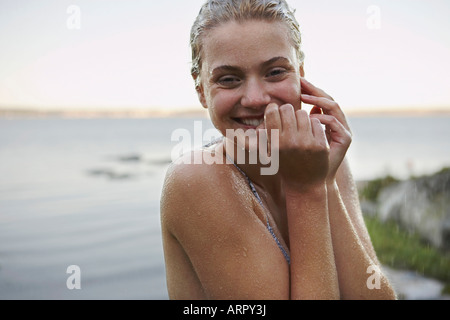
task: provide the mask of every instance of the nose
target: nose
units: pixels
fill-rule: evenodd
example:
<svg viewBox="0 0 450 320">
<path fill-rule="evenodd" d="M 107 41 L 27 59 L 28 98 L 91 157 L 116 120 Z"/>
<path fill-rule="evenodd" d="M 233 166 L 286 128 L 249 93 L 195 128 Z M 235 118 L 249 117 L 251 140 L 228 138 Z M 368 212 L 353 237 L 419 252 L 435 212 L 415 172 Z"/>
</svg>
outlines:
<svg viewBox="0 0 450 320">
<path fill-rule="evenodd" d="M 248 108 L 259 109 L 267 106 L 271 102 L 271 98 L 264 83 L 258 79 L 248 79 L 243 88 L 244 91 L 241 100 L 241 106 Z"/>
</svg>

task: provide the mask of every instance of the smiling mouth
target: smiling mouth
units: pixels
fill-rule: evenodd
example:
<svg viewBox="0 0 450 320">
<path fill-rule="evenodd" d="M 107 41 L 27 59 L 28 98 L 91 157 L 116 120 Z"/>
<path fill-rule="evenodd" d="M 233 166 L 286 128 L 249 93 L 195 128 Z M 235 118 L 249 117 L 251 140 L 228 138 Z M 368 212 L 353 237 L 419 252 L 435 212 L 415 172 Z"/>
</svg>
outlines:
<svg viewBox="0 0 450 320">
<path fill-rule="evenodd" d="M 235 118 L 234 120 L 241 124 L 242 124 L 249 127 L 253 127 L 255 128 L 261 125 L 264 121 L 264 117 L 259 117 L 261 118 Z"/>
</svg>

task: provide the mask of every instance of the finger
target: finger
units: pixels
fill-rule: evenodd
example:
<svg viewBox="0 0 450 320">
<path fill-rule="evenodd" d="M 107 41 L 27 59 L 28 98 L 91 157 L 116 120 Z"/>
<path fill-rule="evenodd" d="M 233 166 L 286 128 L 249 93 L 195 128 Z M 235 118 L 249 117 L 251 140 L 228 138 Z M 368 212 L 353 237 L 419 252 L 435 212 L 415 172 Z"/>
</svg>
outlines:
<svg viewBox="0 0 450 320">
<path fill-rule="evenodd" d="M 315 118 L 311 118 L 310 122 L 311 122 L 312 131 L 313 135 L 320 143 L 320 144 L 328 147 L 328 141 L 324 130 L 319 119 Z"/>
<path fill-rule="evenodd" d="M 281 120 L 282 132 L 292 133 L 292 134 L 297 131 L 297 124 L 295 112 L 293 106 L 289 104 L 285 104 L 287 105 L 284 105 L 279 108 L 280 112 L 279 112 Z"/>
<path fill-rule="evenodd" d="M 302 101 L 307 104 L 313 105 L 317 108 L 323 109 L 324 113 L 328 114 L 335 111 L 338 109 L 342 112 L 336 102 L 327 98 L 314 96 L 305 94 L 302 94 L 301 97 Z"/>
<path fill-rule="evenodd" d="M 324 115 L 315 114 L 310 116 L 318 120 L 329 128 L 331 132 L 337 132 L 345 130 L 345 128 L 334 116 L 328 115 L 322 114 Z"/>
<path fill-rule="evenodd" d="M 352 138 L 351 134 L 335 117 L 327 115 L 314 115 L 310 117 L 312 117 L 316 120 L 320 120 L 321 123 L 326 125 L 327 131 L 330 137 L 329 141 L 330 151 L 330 159 L 340 159 L 339 164 L 345 156 L 352 142 Z"/>
<path fill-rule="evenodd" d="M 272 150 L 272 140 L 271 142 L 272 134 L 272 130 L 278 130 L 278 132 L 281 132 L 282 126 L 278 105 L 274 103 L 270 103 L 267 107 L 265 111 L 265 122 L 266 132 L 268 140 L 268 144 L 269 150 Z"/>
<path fill-rule="evenodd" d="M 350 130 L 346 117 L 344 113 L 338 104 L 334 101 L 327 98 L 308 95 L 302 94 L 301 98 L 304 103 L 314 105 L 314 108 L 318 109 L 318 108 L 322 109 L 324 114 L 330 115 L 335 117 L 345 126 L 347 130 Z M 312 114 L 318 114 L 317 112 Z"/>
<path fill-rule="evenodd" d="M 297 111 L 296 112 L 297 130 L 304 133 L 308 134 L 312 134 L 311 122 L 308 113 L 304 110 L 299 110 Z M 302 137 L 305 137 L 305 134 L 302 134 Z"/>
<path fill-rule="evenodd" d="M 311 115 L 311 119 L 312 118 L 319 120 L 322 124 L 326 125 L 327 130 L 331 136 L 332 140 L 341 144 L 346 144 L 351 142 L 351 133 L 346 129 L 344 125 L 340 123 L 336 117 L 329 115 L 324 115 L 314 114 L 316 115 Z"/>
<path fill-rule="evenodd" d="M 270 103 L 267 107 L 265 111 L 265 115 L 264 119 L 265 123 L 265 126 L 268 131 L 271 130 L 276 129 L 280 130 L 282 129 L 282 125 L 278 105 L 274 103 Z"/>
<path fill-rule="evenodd" d="M 318 88 L 311 83 L 309 81 L 302 77 L 301 80 L 301 85 L 302 93 L 303 93 L 319 97 L 323 97 L 331 100 L 335 100 L 333 98 L 324 91 L 322 89 Z"/>
</svg>

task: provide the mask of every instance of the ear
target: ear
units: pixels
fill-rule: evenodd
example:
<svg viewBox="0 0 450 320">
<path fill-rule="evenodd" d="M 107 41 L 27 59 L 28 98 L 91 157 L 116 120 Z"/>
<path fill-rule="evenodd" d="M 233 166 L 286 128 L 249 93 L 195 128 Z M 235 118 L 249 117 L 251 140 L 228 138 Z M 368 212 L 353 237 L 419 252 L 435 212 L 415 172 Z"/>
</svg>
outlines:
<svg viewBox="0 0 450 320">
<path fill-rule="evenodd" d="M 192 76 L 196 85 L 196 89 L 199 100 L 202 105 L 205 109 L 209 109 L 208 108 L 206 101 L 203 87 L 201 83 L 197 83 L 198 75 L 194 75 L 194 73 Z"/>
<path fill-rule="evenodd" d="M 200 102 L 205 109 L 208 109 L 208 105 L 207 105 L 204 93 L 203 87 L 202 85 L 198 85 L 196 88 L 196 89 L 199 99 Z"/>
</svg>

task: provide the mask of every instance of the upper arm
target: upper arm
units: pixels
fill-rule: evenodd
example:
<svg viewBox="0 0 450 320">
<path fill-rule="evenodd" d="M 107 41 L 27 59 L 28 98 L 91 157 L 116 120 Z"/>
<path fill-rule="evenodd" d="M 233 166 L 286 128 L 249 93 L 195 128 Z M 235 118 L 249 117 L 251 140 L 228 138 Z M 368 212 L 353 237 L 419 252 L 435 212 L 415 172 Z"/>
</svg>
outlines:
<svg viewBox="0 0 450 320">
<path fill-rule="evenodd" d="M 255 209 L 245 192 L 237 192 L 243 185 L 236 184 L 229 169 L 209 166 L 177 165 L 170 170 L 166 180 L 161 204 L 163 229 L 179 244 L 200 283 L 205 296 L 212 299 L 289 299 L 289 268 L 283 256 L 263 223 L 255 213 Z M 170 266 L 177 258 L 165 248 L 167 272 L 177 272 L 177 269 Z"/>
</svg>

